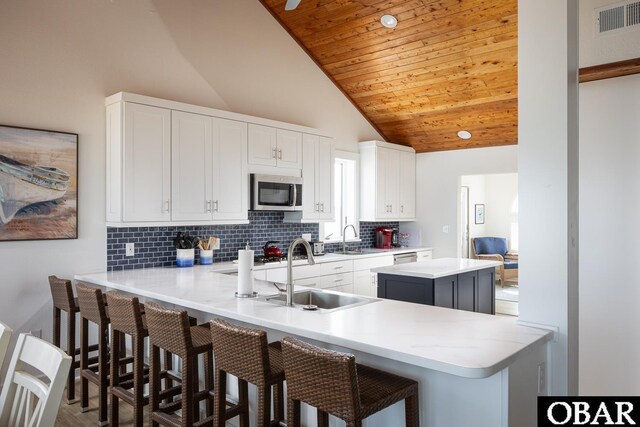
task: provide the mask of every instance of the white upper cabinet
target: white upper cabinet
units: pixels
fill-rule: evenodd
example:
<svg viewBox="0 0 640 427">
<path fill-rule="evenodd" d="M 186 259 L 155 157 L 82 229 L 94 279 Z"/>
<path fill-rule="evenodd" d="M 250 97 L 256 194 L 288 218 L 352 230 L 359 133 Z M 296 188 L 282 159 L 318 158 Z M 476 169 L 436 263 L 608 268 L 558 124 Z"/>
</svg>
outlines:
<svg viewBox="0 0 640 427">
<path fill-rule="evenodd" d="M 122 135 L 113 134 L 109 135 L 119 146 L 115 150 L 123 153 L 120 164 L 117 158 L 115 168 L 122 171 L 122 195 L 113 185 L 110 190 L 118 194 L 108 195 L 108 198 L 122 196 L 122 221 L 163 221 L 170 220 L 171 140 L 171 113 L 168 109 L 136 104 L 127 103 L 120 108 L 110 111 L 115 115 L 109 119 L 116 120 L 120 114 Z"/>
<path fill-rule="evenodd" d="M 310 222 L 315 222 L 334 219 L 333 193 L 334 181 L 334 164 L 335 156 L 333 139 L 316 135 L 303 134 L 302 172 L 303 180 L 303 194 L 302 198 L 303 210 L 301 215 L 300 212 L 285 213 L 285 220 L 294 222 L 298 220 Z"/>
<path fill-rule="evenodd" d="M 248 163 L 253 165 L 270 166 L 279 168 L 302 169 L 302 134 L 299 132 L 254 124 L 249 124 L 248 145 Z"/>
<path fill-rule="evenodd" d="M 212 219 L 212 135 L 213 117 L 177 111 L 172 111 L 172 214 L 171 219 L 175 221 Z"/>
<path fill-rule="evenodd" d="M 255 172 L 300 176 L 302 172 L 302 135 L 307 132 L 317 136 L 318 130 L 235 113 L 134 94 L 121 92 L 106 98 L 106 217 L 108 226 L 148 226 L 228 223 L 247 223 L 249 204 L 249 173 Z M 324 214 L 328 217 L 332 215 L 333 145 L 329 138 L 316 136 L 309 172 L 312 176 L 310 187 L 311 195 L 324 203 Z M 321 177 L 331 176 L 331 184 L 314 177 L 322 171 Z M 320 215 L 316 211 L 316 221 Z"/>
<path fill-rule="evenodd" d="M 248 220 L 248 183 L 247 160 L 247 123 L 233 120 L 213 118 L 213 186 L 212 211 L 214 220 Z"/>
<path fill-rule="evenodd" d="M 248 190 L 246 159 L 247 155 L 247 123 L 190 113 L 172 111 L 172 221 L 227 220 L 247 220 Z"/>
<path fill-rule="evenodd" d="M 378 141 L 360 142 L 360 220 L 365 221 L 391 220 L 406 221 L 415 219 L 415 152 L 412 148 Z"/>
<path fill-rule="evenodd" d="M 272 127 L 264 126 L 253 124 L 248 124 L 248 136 L 249 140 L 248 145 L 248 163 L 267 166 L 277 166 L 277 129 Z"/>
</svg>

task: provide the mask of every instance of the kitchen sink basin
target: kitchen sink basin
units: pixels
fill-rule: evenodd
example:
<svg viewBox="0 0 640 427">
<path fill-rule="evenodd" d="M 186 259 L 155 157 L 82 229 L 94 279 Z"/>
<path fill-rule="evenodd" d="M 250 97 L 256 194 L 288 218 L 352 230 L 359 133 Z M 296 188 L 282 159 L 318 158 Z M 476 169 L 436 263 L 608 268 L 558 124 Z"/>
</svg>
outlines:
<svg viewBox="0 0 640 427">
<path fill-rule="evenodd" d="M 306 310 L 311 309 L 332 310 L 350 308 L 378 301 L 377 299 L 359 296 L 349 295 L 327 291 L 315 290 L 302 290 L 294 293 L 293 301 L 295 306 L 299 306 Z M 261 298 L 263 301 L 275 304 L 284 305 L 286 302 L 286 294 L 279 294 Z"/>
</svg>

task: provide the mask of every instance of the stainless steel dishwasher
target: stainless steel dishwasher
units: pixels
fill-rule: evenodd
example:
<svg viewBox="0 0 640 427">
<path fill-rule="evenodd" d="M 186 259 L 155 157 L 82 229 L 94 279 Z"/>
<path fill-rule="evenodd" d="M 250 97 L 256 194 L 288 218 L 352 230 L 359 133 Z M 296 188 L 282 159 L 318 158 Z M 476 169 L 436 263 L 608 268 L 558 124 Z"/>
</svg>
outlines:
<svg viewBox="0 0 640 427">
<path fill-rule="evenodd" d="M 395 254 L 394 257 L 394 265 L 407 263 L 416 262 L 417 262 L 417 253 L 415 252 L 407 252 L 409 253 Z"/>
</svg>

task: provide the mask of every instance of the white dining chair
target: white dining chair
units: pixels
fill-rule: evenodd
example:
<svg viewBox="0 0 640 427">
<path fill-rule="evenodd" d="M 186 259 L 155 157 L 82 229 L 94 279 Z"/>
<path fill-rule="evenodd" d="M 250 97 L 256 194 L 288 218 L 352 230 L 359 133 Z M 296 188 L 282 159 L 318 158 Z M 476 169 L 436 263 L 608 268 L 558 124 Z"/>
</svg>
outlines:
<svg viewBox="0 0 640 427">
<path fill-rule="evenodd" d="M 20 334 L 15 347 L 0 396 L 0 426 L 7 427 L 21 426 L 38 427 L 54 427 L 65 384 L 71 363 L 71 358 L 62 350 L 43 340 L 27 334 Z"/>
<path fill-rule="evenodd" d="M 0 321 L 0 370 L 1 370 L 6 353 L 8 348 L 12 333 L 12 329 Z"/>
</svg>

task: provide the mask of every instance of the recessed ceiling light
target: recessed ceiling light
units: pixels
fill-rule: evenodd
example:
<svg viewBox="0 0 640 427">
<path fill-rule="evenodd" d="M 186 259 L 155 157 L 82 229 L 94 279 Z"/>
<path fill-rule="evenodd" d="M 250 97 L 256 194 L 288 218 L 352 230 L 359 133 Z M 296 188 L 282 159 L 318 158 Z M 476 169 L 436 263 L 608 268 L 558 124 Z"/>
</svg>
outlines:
<svg viewBox="0 0 640 427">
<path fill-rule="evenodd" d="M 457 134 L 459 138 L 466 140 L 470 139 L 472 135 L 471 134 L 470 132 L 465 130 L 462 130 L 457 133 Z"/>
<path fill-rule="evenodd" d="M 396 16 L 386 14 L 381 17 L 380 21 L 383 26 L 387 28 L 394 28 L 396 27 L 398 22 Z"/>
</svg>

